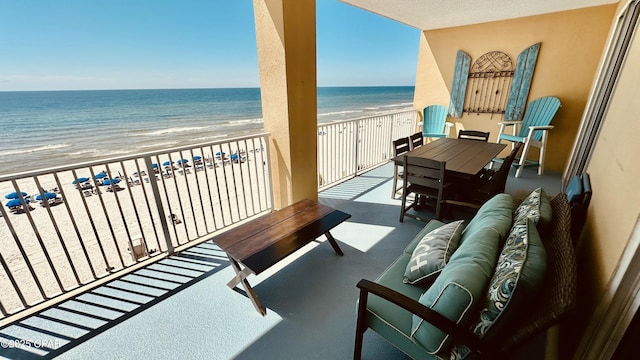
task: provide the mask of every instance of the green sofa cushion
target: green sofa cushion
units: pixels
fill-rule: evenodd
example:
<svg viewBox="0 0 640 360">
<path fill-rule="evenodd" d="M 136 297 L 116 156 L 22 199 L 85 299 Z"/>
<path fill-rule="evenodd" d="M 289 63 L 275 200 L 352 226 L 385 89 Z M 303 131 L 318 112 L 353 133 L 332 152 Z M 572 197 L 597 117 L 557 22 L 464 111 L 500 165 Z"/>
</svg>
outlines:
<svg viewBox="0 0 640 360">
<path fill-rule="evenodd" d="M 408 263 L 404 275 L 403 282 L 415 285 L 420 284 L 424 284 L 436 278 L 447 263 L 452 255 L 459 245 L 463 228 L 463 220 L 459 220 L 441 226 L 427 233 L 420 241 L 414 250 Z"/>
<path fill-rule="evenodd" d="M 523 218 L 519 223 L 515 224 L 500 254 L 495 272 L 490 280 L 484 301 L 484 306 L 472 326 L 474 334 L 489 341 L 508 335 L 504 332 L 518 319 L 518 314 L 525 312 L 530 301 L 535 298 L 536 292 L 542 284 L 546 270 L 546 252 L 535 224 L 531 218 Z M 452 353 L 451 359 L 462 359 L 469 353 L 469 349 L 464 346 L 455 346 Z"/>
<path fill-rule="evenodd" d="M 513 200 L 510 194 L 497 194 L 481 206 L 481 207 L 476 214 L 463 231 L 461 242 L 464 243 L 469 236 L 481 229 L 485 227 L 492 227 L 505 239 L 512 225 L 513 205 Z"/>
<path fill-rule="evenodd" d="M 443 315 L 452 321 L 464 325 L 469 324 L 476 309 L 483 296 L 490 278 L 494 272 L 500 244 L 503 235 L 496 229 L 495 224 L 477 229 L 469 234 L 467 239 L 458 248 L 433 284 L 420 296 L 419 303 L 429 307 Z M 434 354 L 446 349 L 450 344 L 448 335 L 417 316 L 413 316 L 411 337 L 430 354 Z"/>
<path fill-rule="evenodd" d="M 369 327 L 391 342 L 399 347 L 413 358 L 424 358 L 424 350 L 414 342 L 411 338 L 412 314 L 409 312 L 375 295 L 369 295 L 367 305 L 368 312 L 367 323 Z M 409 254 L 403 253 L 381 275 L 375 282 L 403 294 L 417 301 L 421 295 L 425 291 L 425 287 L 406 284 L 401 281 L 404 275 L 404 271 L 410 258 Z"/>
</svg>

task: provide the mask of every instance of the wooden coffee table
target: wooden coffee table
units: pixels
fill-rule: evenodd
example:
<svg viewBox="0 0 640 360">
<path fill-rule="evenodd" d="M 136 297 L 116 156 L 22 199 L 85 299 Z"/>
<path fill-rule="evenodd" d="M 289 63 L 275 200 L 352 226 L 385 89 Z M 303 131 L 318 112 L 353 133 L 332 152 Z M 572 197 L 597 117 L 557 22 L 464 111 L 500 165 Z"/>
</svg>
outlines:
<svg viewBox="0 0 640 360">
<path fill-rule="evenodd" d="M 213 242 L 219 246 L 227 255 L 236 275 L 227 285 L 231 288 L 241 284 L 256 308 L 262 315 L 266 315 L 266 309 L 260 302 L 246 278 L 251 274 L 259 274 L 302 247 L 324 234 L 336 253 L 342 256 L 342 251 L 329 231 L 352 216 L 311 200 L 306 199 L 239 226 L 213 238 Z"/>
</svg>

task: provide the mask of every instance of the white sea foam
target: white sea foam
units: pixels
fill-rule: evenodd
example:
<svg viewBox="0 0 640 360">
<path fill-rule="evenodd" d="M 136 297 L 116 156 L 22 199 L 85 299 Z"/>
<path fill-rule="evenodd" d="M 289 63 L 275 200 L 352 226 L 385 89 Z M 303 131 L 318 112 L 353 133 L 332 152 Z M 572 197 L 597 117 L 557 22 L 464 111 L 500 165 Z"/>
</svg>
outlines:
<svg viewBox="0 0 640 360">
<path fill-rule="evenodd" d="M 394 104 L 382 105 L 381 108 L 389 108 L 406 107 L 410 107 L 414 104 L 410 103 L 397 103 L 399 104 Z"/>
<path fill-rule="evenodd" d="M 229 136 L 229 134 L 218 134 L 216 135 L 206 136 L 200 137 L 193 139 L 196 142 L 207 142 L 214 139 L 221 138 L 225 138 Z"/>
<path fill-rule="evenodd" d="M 153 131 L 145 133 L 144 135 L 149 136 L 160 136 L 175 133 L 187 132 L 196 131 L 204 129 L 206 129 L 206 127 L 173 127 L 175 128 L 170 128 Z"/>
<path fill-rule="evenodd" d="M 53 150 L 68 147 L 72 145 L 67 143 L 61 143 L 63 144 L 58 144 L 46 145 L 30 148 L 16 149 L 0 151 L 0 156 L 14 155 L 28 153 L 32 153 L 42 151 Z"/>
<path fill-rule="evenodd" d="M 110 150 L 92 148 L 90 149 L 83 149 L 76 151 L 67 153 L 68 155 L 73 157 L 82 156 L 86 156 L 90 157 L 93 156 L 106 157 L 118 155 L 129 154 L 130 152 L 125 150 L 109 149 Z"/>
<path fill-rule="evenodd" d="M 166 141 L 168 142 L 164 142 L 149 144 L 142 144 L 137 147 L 141 148 L 155 148 L 170 147 L 175 145 L 179 143 L 178 141 Z"/>
<path fill-rule="evenodd" d="M 361 113 L 364 111 L 362 110 L 344 110 L 346 111 L 331 112 L 318 114 L 318 116 L 326 116 L 337 115 L 341 115 L 353 113 Z"/>
<path fill-rule="evenodd" d="M 235 120 L 229 121 L 220 125 L 229 127 L 232 126 L 243 126 L 249 124 L 254 124 L 263 123 L 263 119 L 261 118 L 257 118 L 259 119 L 251 119 Z"/>
</svg>

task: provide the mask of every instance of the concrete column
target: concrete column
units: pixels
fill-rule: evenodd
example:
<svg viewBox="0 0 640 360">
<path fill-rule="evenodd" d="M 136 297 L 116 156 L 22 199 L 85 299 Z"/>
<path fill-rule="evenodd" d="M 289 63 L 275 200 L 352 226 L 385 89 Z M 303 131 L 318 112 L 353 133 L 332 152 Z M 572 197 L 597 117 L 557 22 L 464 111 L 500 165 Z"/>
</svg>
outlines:
<svg viewBox="0 0 640 360">
<path fill-rule="evenodd" d="M 272 180 L 274 189 L 274 207 L 279 208 L 305 198 L 317 200 L 317 103 L 316 80 L 316 7 L 315 0 L 254 0 L 254 7 L 262 105 L 265 130 L 271 133 L 270 149 L 271 153 Z"/>
</svg>

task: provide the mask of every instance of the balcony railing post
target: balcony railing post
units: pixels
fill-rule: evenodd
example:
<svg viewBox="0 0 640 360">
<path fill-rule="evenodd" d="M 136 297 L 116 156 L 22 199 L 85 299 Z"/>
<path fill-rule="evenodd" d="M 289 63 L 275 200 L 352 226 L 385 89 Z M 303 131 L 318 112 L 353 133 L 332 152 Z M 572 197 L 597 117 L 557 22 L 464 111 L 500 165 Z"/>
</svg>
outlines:
<svg viewBox="0 0 640 360">
<path fill-rule="evenodd" d="M 356 127 L 355 132 L 355 141 L 354 158 L 355 160 L 353 177 L 357 176 L 358 172 L 359 149 L 360 133 L 360 119 L 357 119 L 355 123 Z"/>
<path fill-rule="evenodd" d="M 168 218 L 163 208 L 156 176 L 149 176 L 150 183 L 154 199 L 157 206 L 159 217 L 160 223 L 162 227 L 164 238 L 167 248 L 168 254 L 172 254 L 175 250 L 171 241 L 170 232 L 167 220 Z M 151 156 L 145 156 L 144 158 L 147 174 L 154 174 L 154 171 Z"/>
<path fill-rule="evenodd" d="M 394 121 L 397 117 L 396 113 L 394 115 L 390 117 L 390 121 L 389 128 L 390 129 L 389 133 L 389 137 L 387 145 L 387 150 L 388 148 L 387 154 L 387 158 L 390 159 L 394 154 L 393 155 L 393 150 L 394 132 Z"/>
</svg>

